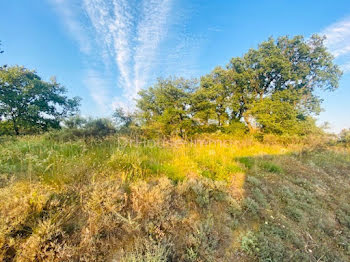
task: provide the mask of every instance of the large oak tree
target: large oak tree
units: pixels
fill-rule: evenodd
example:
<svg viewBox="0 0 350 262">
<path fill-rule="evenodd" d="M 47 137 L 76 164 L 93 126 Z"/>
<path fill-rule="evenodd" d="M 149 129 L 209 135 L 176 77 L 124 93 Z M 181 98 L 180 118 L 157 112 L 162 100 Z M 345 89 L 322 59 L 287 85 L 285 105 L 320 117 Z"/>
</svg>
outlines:
<svg viewBox="0 0 350 262">
<path fill-rule="evenodd" d="M 17 135 L 23 132 L 36 132 L 45 131 L 51 128 L 59 128 L 60 121 L 64 118 L 76 113 L 81 100 L 77 97 L 70 99 L 66 96 L 66 89 L 53 79 L 49 82 L 44 81 L 38 76 L 36 72 L 27 69 L 23 67 L 16 66 L 12 67 L 0 67 L 0 115 L 1 121 L 12 122 L 13 131 Z"/>
<path fill-rule="evenodd" d="M 165 134 L 176 133 L 181 135 L 185 132 L 196 130 L 201 131 L 230 130 L 241 121 L 252 131 L 259 129 L 263 132 L 281 134 L 287 133 L 300 134 L 305 134 L 313 124 L 312 117 L 319 113 L 322 100 L 317 95 L 318 91 L 323 90 L 332 91 L 338 87 L 338 82 L 342 73 L 337 65 L 333 63 L 333 56 L 329 53 L 324 45 L 324 38 L 314 35 L 308 39 L 298 36 L 291 38 L 286 36 L 275 39 L 271 38 L 261 44 L 255 49 L 250 49 L 244 56 L 232 58 L 226 68 L 217 67 L 211 73 L 201 77 L 200 85 L 189 87 L 183 79 L 177 79 L 160 81 L 154 86 L 141 92 L 138 104 L 145 126 L 154 127 Z"/>
</svg>

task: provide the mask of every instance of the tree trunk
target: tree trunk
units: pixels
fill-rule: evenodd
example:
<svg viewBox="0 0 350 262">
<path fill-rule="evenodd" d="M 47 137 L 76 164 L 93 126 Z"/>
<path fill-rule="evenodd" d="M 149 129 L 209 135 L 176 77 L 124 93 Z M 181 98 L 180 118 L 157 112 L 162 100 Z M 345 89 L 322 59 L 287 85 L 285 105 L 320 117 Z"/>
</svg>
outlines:
<svg viewBox="0 0 350 262">
<path fill-rule="evenodd" d="M 19 129 L 17 125 L 16 121 L 13 117 L 12 121 L 13 123 L 13 127 L 16 135 L 18 136 L 19 134 Z"/>
<path fill-rule="evenodd" d="M 243 115 L 243 116 L 245 123 L 246 123 L 250 133 L 254 133 L 255 131 L 255 130 L 251 124 L 249 120 L 249 118 L 245 112 Z"/>
</svg>

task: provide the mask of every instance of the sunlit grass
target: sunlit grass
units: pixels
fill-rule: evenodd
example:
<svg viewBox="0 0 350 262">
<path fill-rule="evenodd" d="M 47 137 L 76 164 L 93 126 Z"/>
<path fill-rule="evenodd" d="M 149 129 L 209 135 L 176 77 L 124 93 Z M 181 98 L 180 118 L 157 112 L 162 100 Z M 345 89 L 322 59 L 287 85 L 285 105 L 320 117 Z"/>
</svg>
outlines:
<svg viewBox="0 0 350 262">
<path fill-rule="evenodd" d="M 200 141 L 179 144 L 175 143 L 165 143 L 157 141 L 153 143 L 144 144 L 133 141 L 124 141 L 114 138 L 99 142 L 93 141 L 86 143 L 84 141 L 58 142 L 35 137 L 18 138 L 15 142 L 0 143 L 0 173 L 26 179 L 37 179 L 51 183 L 69 183 L 76 179 L 75 175 L 82 172 L 101 173 L 112 175 L 120 175 L 129 180 L 145 179 L 164 175 L 175 181 L 179 181 L 191 177 L 203 176 L 211 179 L 229 182 L 234 178 L 235 174 L 244 172 L 245 167 L 237 159 L 243 157 L 252 157 L 264 155 L 276 155 L 288 152 L 288 148 L 277 145 L 267 145 L 252 141 L 212 141 L 204 143 Z"/>
<path fill-rule="evenodd" d="M 311 261 L 343 261 L 349 254 L 348 228 L 350 207 L 347 203 L 349 192 L 350 153 L 346 150 L 332 149 L 310 150 L 299 145 L 265 144 L 250 138 L 222 140 L 218 139 L 191 141 L 151 141 L 141 142 L 113 137 L 102 140 L 60 142 L 35 136 L 20 138 L 0 143 L 0 260 L 15 261 L 126 261 L 148 257 L 159 257 L 158 261 L 207 261 L 219 261 L 223 257 L 228 261 L 253 261 L 257 259 L 269 261 Z"/>
</svg>

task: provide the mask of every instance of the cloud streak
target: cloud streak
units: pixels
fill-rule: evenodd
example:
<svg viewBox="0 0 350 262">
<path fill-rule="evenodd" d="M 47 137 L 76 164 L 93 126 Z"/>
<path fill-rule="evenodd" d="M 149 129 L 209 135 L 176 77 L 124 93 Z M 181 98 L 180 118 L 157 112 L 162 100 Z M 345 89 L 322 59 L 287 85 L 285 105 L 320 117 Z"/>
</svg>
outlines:
<svg viewBox="0 0 350 262">
<path fill-rule="evenodd" d="M 78 43 L 81 52 L 88 55 L 91 51 L 91 46 L 89 38 L 86 32 L 87 30 L 82 23 L 79 22 L 80 18 L 79 19 L 78 13 L 73 11 L 74 9 L 78 9 L 76 5 L 75 6 L 76 2 L 72 1 L 64 0 L 51 0 L 51 1 L 59 15 L 61 16 L 65 26 L 70 34 Z M 72 4 L 74 8 L 72 8 Z"/>
<path fill-rule="evenodd" d="M 142 5 L 142 14 L 141 20 L 137 27 L 137 45 L 134 58 L 134 90 L 131 92 L 127 92 L 127 96 L 131 98 L 135 98 L 135 94 L 147 83 L 147 78 L 156 58 L 156 52 L 161 42 L 164 38 L 167 32 L 167 19 L 171 6 L 171 0 L 145 0 Z"/>
<path fill-rule="evenodd" d="M 105 102 L 109 100 L 110 93 L 107 87 L 108 85 L 108 80 L 102 77 L 97 71 L 90 69 L 87 72 L 85 77 L 83 81 L 85 85 L 88 89 L 93 100 L 95 101 L 102 112 L 106 112 L 109 110 L 108 106 L 109 105 Z"/>
<path fill-rule="evenodd" d="M 325 35 L 327 37 L 325 43 L 327 47 L 328 47 L 330 51 L 339 62 L 340 65 L 344 72 L 350 72 L 350 17 L 348 17 L 327 27 L 321 32 L 321 35 Z"/>
<path fill-rule="evenodd" d="M 121 98 L 116 99 L 132 106 L 138 92 L 148 84 L 150 76 L 155 67 L 161 43 L 167 36 L 171 10 L 173 0 L 83 0 L 76 2 L 65 0 L 49 0 L 54 4 L 64 23 L 73 37 L 78 42 L 81 52 L 86 55 L 87 74 L 85 82 L 90 90 L 91 95 L 99 106 L 107 103 L 114 104 L 115 98 L 110 98 L 105 95 L 105 88 L 100 93 L 101 85 L 107 84 L 103 79 L 103 74 L 98 74 L 95 68 L 91 68 L 92 59 L 97 65 L 100 61 L 105 66 L 102 70 L 107 71 L 112 70 L 117 77 L 115 85 L 122 88 Z"/>
</svg>

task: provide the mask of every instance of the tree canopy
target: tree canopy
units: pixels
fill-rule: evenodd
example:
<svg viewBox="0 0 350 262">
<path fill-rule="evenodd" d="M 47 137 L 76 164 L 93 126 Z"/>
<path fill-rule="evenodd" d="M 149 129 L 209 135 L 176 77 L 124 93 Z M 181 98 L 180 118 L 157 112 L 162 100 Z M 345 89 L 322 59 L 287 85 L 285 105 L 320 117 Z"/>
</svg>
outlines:
<svg viewBox="0 0 350 262">
<path fill-rule="evenodd" d="M 289 133 L 305 135 L 314 123 L 313 117 L 321 111 L 321 100 L 316 94 L 318 90 L 333 91 L 338 87 L 338 82 L 342 74 L 338 66 L 333 63 L 333 56 L 329 53 L 324 45 L 324 38 L 314 34 L 311 38 L 305 39 L 301 36 L 296 36 L 292 38 L 286 36 L 275 39 L 271 38 L 259 45 L 257 49 L 250 49 L 244 56 L 232 58 L 226 68 L 218 67 L 200 79 L 199 86 L 196 82 L 179 78 L 159 79 L 155 85 L 139 93 L 140 97 L 137 104 L 144 128 L 153 128 L 166 135 L 175 134 L 183 136 L 187 133 L 198 131 L 232 130 L 231 126 L 238 127 L 237 123 L 244 123 L 250 131 L 259 130 L 263 132 L 279 134 Z"/>
<path fill-rule="evenodd" d="M 140 99 L 137 101 L 137 105 L 140 110 L 139 119 L 142 125 L 147 128 L 152 129 L 165 135 L 169 135 L 174 134 L 179 135 L 182 137 L 187 133 L 193 124 L 193 119 L 191 109 L 191 101 L 195 86 L 194 87 L 195 82 L 191 80 L 187 80 L 183 78 L 171 78 L 167 79 L 159 79 L 156 85 L 140 92 Z"/>
<path fill-rule="evenodd" d="M 74 115 L 77 111 L 81 100 L 77 97 L 70 99 L 66 96 L 66 89 L 58 83 L 53 77 L 50 82 L 43 81 L 35 72 L 19 66 L 13 67 L 2 67 L 0 70 L 0 118 L 2 122 L 10 123 L 15 134 L 45 131 L 51 128 L 59 128 L 60 121 L 64 118 L 68 116 Z"/>
<path fill-rule="evenodd" d="M 218 67 L 198 80 L 172 77 L 160 79 L 151 87 L 140 91 L 135 114 L 126 113 L 121 109 L 116 109 L 113 115 L 114 121 L 120 131 L 125 131 L 141 127 L 142 131 L 146 134 L 167 136 L 176 135 L 183 137 L 197 133 L 210 132 L 243 133 L 248 131 L 262 133 L 306 135 L 316 129 L 314 117 L 320 113 L 322 100 L 316 95 L 321 91 L 332 91 L 336 89 L 342 73 L 337 65 L 333 62 L 334 58 L 327 50 L 324 44 L 324 38 L 314 34 L 309 40 L 301 36 L 270 38 L 240 57 L 233 57 L 225 67 Z M 59 128 L 62 120 L 76 114 L 81 100 L 76 97 L 71 99 L 66 96 L 66 89 L 53 79 L 48 82 L 42 80 L 35 72 L 19 66 L 10 67 L 4 66 L 0 68 L 0 129 L 17 134 L 45 131 L 54 128 Z M 66 122 L 66 126 L 76 128 L 80 125 L 85 125 L 78 116 Z M 95 126 L 102 126 L 99 121 Z"/>
</svg>

